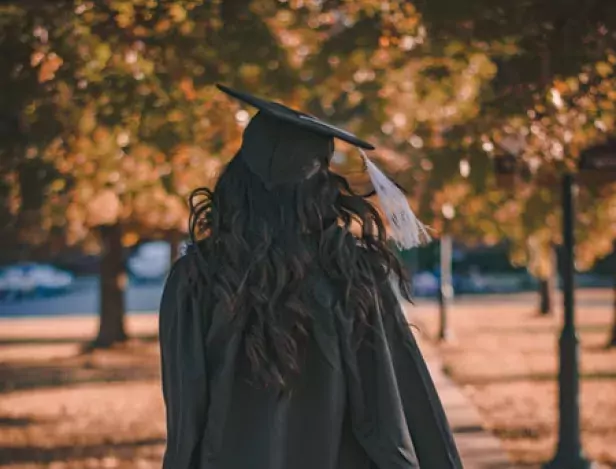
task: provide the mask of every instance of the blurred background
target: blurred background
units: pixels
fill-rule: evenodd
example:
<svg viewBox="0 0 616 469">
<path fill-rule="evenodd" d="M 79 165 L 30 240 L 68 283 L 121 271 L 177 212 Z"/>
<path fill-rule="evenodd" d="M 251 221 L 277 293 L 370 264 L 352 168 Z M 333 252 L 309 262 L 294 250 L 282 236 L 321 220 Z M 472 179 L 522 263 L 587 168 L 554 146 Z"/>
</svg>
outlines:
<svg viewBox="0 0 616 469">
<path fill-rule="evenodd" d="M 186 245 L 187 198 L 193 188 L 210 185 L 236 150 L 251 112 L 214 89 L 218 82 L 280 101 L 336 123 L 377 144 L 373 157 L 407 192 L 418 217 L 434 230 L 434 244 L 399 254 L 411 271 L 417 303 L 409 312 L 427 351 L 479 412 L 480 428 L 499 439 L 508 460 L 521 467 L 537 467 L 552 457 L 558 439 L 558 334 L 563 322 L 562 293 L 568 253 L 563 243 L 561 175 L 575 174 L 575 279 L 578 290 L 577 321 L 581 350 L 581 437 L 588 457 L 609 467 L 616 467 L 616 6 L 615 2 L 571 0 L 486 1 L 418 0 L 56 0 L 0 0 L 0 468 L 158 468 L 164 444 L 164 417 L 159 388 L 156 313 L 165 276 Z M 352 149 L 340 144 L 334 159 L 335 169 L 362 186 L 361 161 Z M 497 467 L 475 462 L 466 467 Z"/>
</svg>

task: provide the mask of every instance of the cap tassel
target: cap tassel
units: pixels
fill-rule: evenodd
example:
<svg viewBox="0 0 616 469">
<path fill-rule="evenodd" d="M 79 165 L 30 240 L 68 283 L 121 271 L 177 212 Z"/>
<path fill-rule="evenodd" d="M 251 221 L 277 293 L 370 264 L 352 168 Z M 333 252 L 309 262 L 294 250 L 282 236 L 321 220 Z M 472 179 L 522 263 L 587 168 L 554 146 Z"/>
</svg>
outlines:
<svg viewBox="0 0 616 469">
<path fill-rule="evenodd" d="M 359 149 L 364 161 L 366 168 L 379 200 L 381 206 L 389 223 L 392 237 L 400 249 L 409 249 L 427 244 L 432 240 L 428 233 L 428 229 L 425 225 L 421 223 L 413 212 L 404 193 L 371 161 L 363 150 Z"/>
</svg>

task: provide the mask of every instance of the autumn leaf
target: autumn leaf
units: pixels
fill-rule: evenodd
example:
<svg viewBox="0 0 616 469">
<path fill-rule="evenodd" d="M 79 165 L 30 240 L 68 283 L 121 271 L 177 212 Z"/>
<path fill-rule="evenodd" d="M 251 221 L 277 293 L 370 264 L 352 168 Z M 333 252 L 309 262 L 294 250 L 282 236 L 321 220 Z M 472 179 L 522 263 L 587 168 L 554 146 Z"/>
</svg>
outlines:
<svg viewBox="0 0 616 469">
<path fill-rule="evenodd" d="M 56 54 L 52 52 L 44 57 L 40 62 L 38 77 L 39 82 L 43 83 L 54 79 L 57 71 L 62 66 L 63 62 L 62 58 Z"/>
</svg>

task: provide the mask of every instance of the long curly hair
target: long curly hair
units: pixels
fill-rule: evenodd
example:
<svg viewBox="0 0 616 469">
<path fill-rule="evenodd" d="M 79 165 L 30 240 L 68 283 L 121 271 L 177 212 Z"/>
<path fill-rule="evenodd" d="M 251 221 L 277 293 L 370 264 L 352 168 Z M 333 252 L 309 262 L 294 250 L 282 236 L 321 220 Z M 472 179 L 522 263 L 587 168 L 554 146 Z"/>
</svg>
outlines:
<svg viewBox="0 0 616 469">
<path fill-rule="evenodd" d="M 399 280 L 399 288 L 403 297 L 410 299 L 409 283 L 405 270 L 387 243 L 385 226 L 376 208 L 363 196 L 354 192 L 345 178 L 332 172 L 324 165 L 316 174 L 300 183 L 281 185 L 268 189 L 249 169 L 240 155 L 236 155 L 222 173 L 213 191 L 203 188 L 195 190 L 190 198 L 190 234 L 196 250 L 199 275 L 208 287 L 209 296 L 204 306 L 206 311 L 225 310 L 243 333 L 243 349 L 252 369 L 253 379 L 261 385 L 285 388 L 291 376 L 299 372 L 301 346 L 310 329 L 311 305 L 306 293 L 309 276 L 315 272 L 324 273 L 341 294 L 339 299 L 342 309 L 354 324 L 354 341 L 360 342 L 369 323 L 369 316 L 380 300 L 379 292 L 393 273 Z M 357 229 L 353 235 L 350 227 L 354 222 Z"/>
</svg>

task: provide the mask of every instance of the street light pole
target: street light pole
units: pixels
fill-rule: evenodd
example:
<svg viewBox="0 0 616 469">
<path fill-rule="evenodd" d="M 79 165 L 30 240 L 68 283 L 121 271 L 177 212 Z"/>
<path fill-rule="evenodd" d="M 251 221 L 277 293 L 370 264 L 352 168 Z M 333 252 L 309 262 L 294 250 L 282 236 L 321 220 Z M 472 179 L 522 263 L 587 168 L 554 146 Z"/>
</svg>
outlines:
<svg viewBox="0 0 616 469">
<path fill-rule="evenodd" d="M 575 322 L 575 312 L 574 295 L 575 283 L 574 274 L 575 270 L 574 257 L 575 242 L 574 237 L 574 196 L 573 189 L 574 183 L 573 174 L 567 173 L 562 178 L 562 201 L 563 261 L 562 278 L 564 301 L 564 322 L 559 342 L 559 358 L 560 362 L 559 379 L 559 439 L 556 453 L 552 461 L 545 465 L 545 469 L 589 469 L 593 465 L 585 458 L 580 439 L 579 377 L 579 348 Z"/>
</svg>

